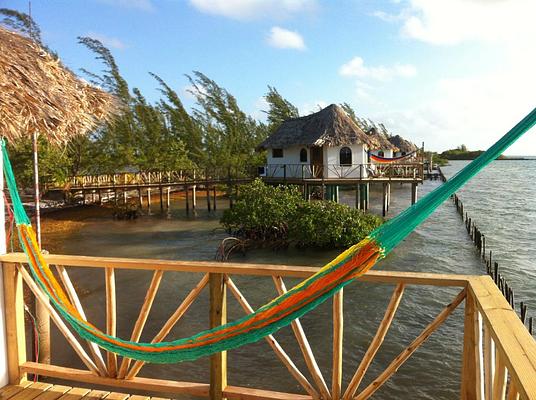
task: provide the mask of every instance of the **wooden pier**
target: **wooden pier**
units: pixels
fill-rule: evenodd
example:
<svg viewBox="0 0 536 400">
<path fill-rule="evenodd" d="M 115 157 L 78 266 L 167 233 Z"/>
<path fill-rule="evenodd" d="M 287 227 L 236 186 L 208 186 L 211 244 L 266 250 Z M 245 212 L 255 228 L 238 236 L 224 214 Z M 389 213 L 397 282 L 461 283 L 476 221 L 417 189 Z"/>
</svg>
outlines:
<svg viewBox="0 0 536 400">
<path fill-rule="evenodd" d="M 368 399 L 382 387 L 410 357 L 418 357 L 417 350 L 449 318 L 457 318 L 451 313 L 464 303 L 465 311 L 463 316 L 464 338 L 459 350 L 462 368 L 460 372 L 460 399 L 536 399 L 536 343 L 489 276 L 446 275 L 427 273 L 369 271 L 360 281 L 392 287 L 391 299 L 364 356 L 358 364 L 349 363 L 341 347 L 344 340 L 344 295 L 342 290 L 332 299 L 332 332 L 325 332 L 326 338 L 333 337 L 333 353 L 330 371 L 320 369 L 300 320 L 294 321 L 291 327 L 305 361 L 305 370 L 300 369 L 274 336 L 266 337 L 267 342 L 302 392 L 284 392 L 235 385 L 228 377 L 226 352 L 210 357 L 210 378 L 208 382 L 195 382 L 159 379 L 140 376 L 145 363 L 121 358 L 86 343 L 75 335 L 45 299 L 45 295 L 33 281 L 24 266 L 25 254 L 13 253 L 1 256 L 4 282 L 4 303 L 9 311 L 6 315 L 9 385 L 0 390 L 1 399 L 26 399 L 93 398 L 86 389 L 73 389 L 69 386 L 53 386 L 56 379 L 73 382 L 73 386 L 95 386 L 104 391 L 97 398 L 114 399 L 116 391 L 142 390 L 146 399 L 155 395 L 171 396 L 190 395 L 213 399 L 288 400 L 325 399 Z M 116 315 L 115 271 L 124 270 L 136 271 L 147 278 L 147 271 L 153 272 L 131 338 L 137 342 L 143 330 L 161 282 L 169 273 L 192 272 L 200 273 L 201 279 L 186 295 L 152 341 L 162 341 L 204 290 L 209 290 L 210 306 L 207 311 L 211 326 L 215 327 L 225 322 L 228 301 L 233 297 L 247 314 L 253 310 L 234 278 L 247 275 L 250 279 L 271 279 L 275 285 L 276 293 L 283 293 L 287 290 L 284 281 L 293 278 L 307 278 L 318 270 L 313 267 L 111 258 L 57 255 L 45 255 L 46 260 L 59 271 L 63 282 L 79 311 L 84 312 L 77 293 L 69 278 L 70 268 L 95 268 L 103 270 L 106 284 L 106 317 L 108 332 L 115 332 Z M 428 321 L 428 325 L 367 385 L 360 384 L 393 323 L 400 302 L 417 293 L 422 286 L 452 287 L 457 294 L 445 297 L 443 309 Z M 27 359 L 26 349 L 24 309 L 22 297 L 23 281 L 27 284 L 34 294 L 49 310 L 53 321 L 72 347 L 86 368 L 37 363 Z M 35 384 L 27 383 L 27 373 L 49 378 L 51 383 Z M 352 370 L 352 378 L 347 385 L 342 382 L 342 365 Z M 270 371 L 259 369 L 250 373 L 270 375 Z M 331 385 L 327 384 L 326 376 L 332 376 Z"/>
</svg>

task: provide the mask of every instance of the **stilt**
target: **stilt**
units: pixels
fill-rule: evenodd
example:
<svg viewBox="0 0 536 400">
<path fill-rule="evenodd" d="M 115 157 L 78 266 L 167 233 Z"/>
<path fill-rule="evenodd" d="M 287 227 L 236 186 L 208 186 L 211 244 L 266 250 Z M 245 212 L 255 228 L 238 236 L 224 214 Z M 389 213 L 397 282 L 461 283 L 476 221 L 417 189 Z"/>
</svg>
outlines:
<svg viewBox="0 0 536 400">
<path fill-rule="evenodd" d="M 127 197 L 128 197 L 126 188 L 124 188 L 123 193 L 123 200 L 125 206 L 127 203 Z"/>
<path fill-rule="evenodd" d="M 210 189 L 207 183 L 206 185 L 206 195 L 207 205 L 207 209 L 210 213 L 211 209 L 210 190 Z"/>
<path fill-rule="evenodd" d="M 304 183 L 303 188 L 304 199 L 307 201 L 308 200 L 309 200 L 308 192 L 309 190 L 307 183 Z"/>
<path fill-rule="evenodd" d="M 233 190 L 232 186 L 227 187 L 230 189 L 228 189 L 229 197 L 229 207 L 232 208 L 233 208 L 233 195 L 232 190 Z"/>
<path fill-rule="evenodd" d="M 387 189 L 387 212 L 389 211 L 391 199 L 391 183 L 386 183 Z"/>
<path fill-rule="evenodd" d="M 185 192 L 186 208 L 186 212 L 189 213 L 189 188 L 187 184 L 185 187 Z"/>
<path fill-rule="evenodd" d="M 217 201 L 216 203 L 217 198 L 216 187 L 215 185 L 213 188 L 213 210 L 215 211 L 217 207 Z"/>
<path fill-rule="evenodd" d="M 355 208 L 357 209 L 361 209 L 360 198 L 360 186 L 358 183 L 355 188 Z"/>
<path fill-rule="evenodd" d="M 169 211 L 170 207 L 170 189 L 172 188 L 168 187 L 167 188 L 167 192 L 166 203 L 166 207 Z"/>
<path fill-rule="evenodd" d="M 411 203 L 412 205 L 416 203 L 417 202 L 418 194 L 418 183 L 412 183 L 412 187 L 411 194 L 412 194 L 411 199 Z"/>
<path fill-rule="evenodd" d="M 149 188 L 147 188 L 147 205 L 148 211 L 150 214 L 151 208 L 151 189 Z"/>
<path fill-rule="evenodd" d="M 101 189 L 98 189 L 98 204 L 101 205 L 103 203 L 102 198 L 102 193 Z"/>
<path fill-rule="evenodd" d="M 139 208 L 142 209 L 143 209 L 143 201 L 142 190 L 140 186 L 138 186 L 137 189 L 138 194 Z"/>
<path fill-rule="evenodd" d="M 159 185 L 159 189 L 160 205 L 161 211 L 162 213 L 164 209 L 163 198 L 163 189 L 162 185 Z"/>
<path fill-rule="evenodd" d="M 385 217 L 387 213 L 387 203 L 388 199 L 387 190 L 387 184 L 385 183 L 383 184 L 382 197 L 382 216 Z"/>
<path fill-rule="evenodd" d="M 195 210 L 197 205 L 196 194 L 196 185 L 193 185 L 192 188 L 192 209 Z"/>
<path fill-rule="evenodd" d="M 366 184 L 365 185 L 365 210 L 367 210 L 369 209 L 370 201 L 370 184 L 368 183 Z"/>
</svg>

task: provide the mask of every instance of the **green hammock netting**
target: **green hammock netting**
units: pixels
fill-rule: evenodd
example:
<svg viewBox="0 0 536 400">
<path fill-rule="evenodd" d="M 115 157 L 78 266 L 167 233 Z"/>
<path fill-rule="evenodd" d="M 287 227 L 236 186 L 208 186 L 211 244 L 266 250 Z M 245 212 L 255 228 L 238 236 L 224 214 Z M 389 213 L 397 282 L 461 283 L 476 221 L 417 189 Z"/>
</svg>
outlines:
<svg viewBox="0 0 536 400">
<path fill-rule="evenodd" d="M 54 307 L 83 338 L 91 341 L 108 350 L 130 358 L 157 363 L 171 363 L 195 359 L 256 341 L 275 332 L 311 310 L 358 277 L 362 275 L 383 258 L 437 208 L 444 201 L 505 150 L 536 123 L 536 108 L 502 138 L 448 181 L 397 216 L 375 230 L 365 239 L 347 250 L 310 277 L 249 315 L 216 328 L 204 331 L 190 337 L 162 343 L 137 343 L 108 335 L 84 319 L 71 303 L 41 254 L 37 245 L 34 233 L 19 197 L 15 180 L 8 155 L 3 140 L 1 148 L 3 155 L 5 177 L 12 201 L 20 241 L 27 256 L 30 270 L 39 287 L 46 293 Z"/>
</svg>

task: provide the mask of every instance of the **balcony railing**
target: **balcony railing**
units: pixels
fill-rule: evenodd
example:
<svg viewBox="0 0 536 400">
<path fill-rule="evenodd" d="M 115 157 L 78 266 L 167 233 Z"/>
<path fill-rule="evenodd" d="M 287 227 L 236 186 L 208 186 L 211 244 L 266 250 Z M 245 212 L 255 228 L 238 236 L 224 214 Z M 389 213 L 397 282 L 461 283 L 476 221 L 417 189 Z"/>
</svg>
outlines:
<svg viewBox="0 0 536 400">
<path fill-rule="evenodd" d="M 260 169 L 260 175 L 266 178 L 273 179 L 296 179 L 300 180 L 317 179 L 329 179 L 380 180 L 392 179 L 405 180 L 422 180 L 424 175 L 423 163 L 413 163 L 379 164 L 369 163 L 367 164 L 356 164 L 346 165 L 332 164 L 322 165 L 300 164 L 269 164 Z"/>
<path fill-rule="evenodd" d="M 208 383 L 158 379 L 139 376 L 146 364 L 108 353 L 76 336 L 53 309 L 24 266 L 24 254 L 9 254 L 0 257 L 3 269 L 8 353 L 9 382 L 16 384 L 29 373 L 65 380 L 151 392 L 191 395 L 219 399 L 367 399 L 379 390 L 456 309 L 464 302 L 463 330 L 463 346 L 458 350 L 462 361 L 460 380 L 460 399 L 536 399 L 536 344 L 515 313 L 488 276 L 469 276 L 406 272 L 370 271 L 360 281 L 393 287 L 391 298 L 378 326 L 370 325 L 374 334 L 362 359 L 354 365 L 343 351 L 344 295 L 342 290 L 332 299 L 332 332 L 325 332 L 323 337 L 332 339 L 332 359 L 330 371 L 321 371 L 300 320 L 295 320 L 291 327 L 306 366 L 300 369 L 286 350 L 274 336 L 264 338 L 300 389 L 302 393 L 285 393 L 264 388 L 259 389 L 233 384 L 227 374 L 227 354 L 223 352 L 210 357 Z M 77 290 L 69 277 L 74 267 L 102 269 L 105 289 L 105 325 L 108 333 L 115 335 L 117 316 L 116 274 L 136 274 L 136 285 L 149 285 L 144 297 L 136 303 L 129 292 L 127 297 L 130 304 L 141 304 L 138 317 L 134 319 L 130 339 L 139 342 L 152 309 L 158 306 L 155 301 L 161 284 L 176 273 L 200 272 L 201 278 L 174 308 L 169 317 L 153 337 L 153 344 L 164 340 L 204 290 L 209 290 L 208 314 L 211 328 L 226 322 L 228 298 L 235 298 L 245 313 L 254 311 L 237 283 L 246 280 L 250 285 L 270 278 L 275 286 L 274 294 L 286 292 L 285 279 L 308 277 L 318 269 L 311 267 L 111 258 L 57 255 L 47 255 L 47 260 L 55 269 L 73 303 L 81 314 L 85 315 Z M 441 311 L 427 322 L 427 326 L 367 385 L 360 385 L 388 333 L 403 297 L 411 302 L 425 286 L 452 287 Z M 38 299 L 49 308 L 51 318 L 83 364 L 85 369 L 31 362 L 27 360 L 23 301 L 23 281 Z M 343 359 L 347 366 L 351 364 L 351 380 L 343 386 L 342 374 Z M 271 371 L 259 368 L 251 373 L 269 377 Z M 197 315 L 198 319 L 206 319 L 206 315 Z M 360 304 L 366 304 L 366 299 L 361 299 Z M 259 357 L 256 353 L 247 357 Z"/>
</svg>

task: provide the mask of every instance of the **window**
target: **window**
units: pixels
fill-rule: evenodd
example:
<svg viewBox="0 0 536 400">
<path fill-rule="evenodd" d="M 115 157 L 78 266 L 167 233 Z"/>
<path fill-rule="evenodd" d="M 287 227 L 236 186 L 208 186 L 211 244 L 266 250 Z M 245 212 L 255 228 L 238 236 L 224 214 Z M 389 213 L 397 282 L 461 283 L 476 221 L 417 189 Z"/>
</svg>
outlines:
<svg viewBox="0 0 536 400">
<path fill-rule="evenodd" d="M 283 158 L 283 149 L 278 149 L 274 148 L 273 150 L 272 148 L 272 157 L 275 158 Z"/>
<path fill-rule="evenodd" d="M 347 147 L 344 147 L 340 149 L 340 165 L 343 166 L 347 166 L 352 165 L 352 153 L 351 149 Z"/>
<path fill-rule="evenodd" d="M 384 151 L 380 151 L 382 150 L 378 151 L 378 156 L 380 157 L 384 157 Z"/>
<path fill-rule="evenodd" d="M 307 152 L 308 151 L 304 148 L 302 148 L 300 152 L 300 162 L 307 162 L 308 157 Z"/>
<path fill-rule="evenodd" d="M 404 156 L 406 155 L 406 152 L 404 151 L 402 151 L 401 155 Z"/>
</svg>

